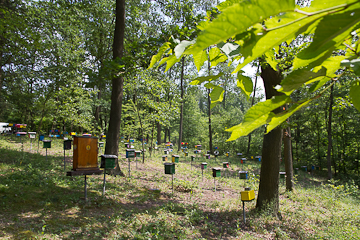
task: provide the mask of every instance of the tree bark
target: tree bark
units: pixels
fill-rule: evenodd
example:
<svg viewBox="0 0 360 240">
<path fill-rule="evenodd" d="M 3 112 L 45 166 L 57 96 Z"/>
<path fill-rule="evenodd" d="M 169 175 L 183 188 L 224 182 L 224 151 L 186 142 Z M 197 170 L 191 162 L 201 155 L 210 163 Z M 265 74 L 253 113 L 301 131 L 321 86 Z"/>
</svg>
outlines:
<svg viewBox="0 0 360 240">
<path fill-rule="evenodd" d="M 270 208 L 273 215 L 281 218 L 279 211 L 279 177 L 280 161 L 282 137 L 282 129 L 279 126 L 264 136 L 263 141 L 262 157 L 259 188 L 256 209 L 263 210 L 266 208 Z M 263 80 L 265 89 L 266 99 L 269 99 L 277 95 L 281 95 L 274 87 L 280 83 L 282 78 L 282 74 L 274 70 L 269 66 L 261 66 L 261 76 Z M 280 107 L 274 111 L 274 113 L 278 113 L 282 111 Z"/>
<path fill-rule="evenodd" d="M 213 154 L 212 137 L 211 119 L 211 102 L 210 93 L 210 89 L 207 89 L 208 94 L 207 98 L 208 102 L 208 116 L 209 132 L 209 151 Z M 208 76 L 211 76 L 210 65 L 210 59 L 208 59 Z"/>
<path fill-rule="evenodd" d="M 291 131 L 290 127 L 287 127 L 285 132 L 284 133 L 284 157 L 286 176 L 286 190 L 289 191 L 293 191 L 294 186 L 293 181 L 293 165 L 292 158 L 291 139 Z"/>
<path fill-rule="evenodd" d="M 111 105 L 109 125 L 107 136 L 107 142 L 105 150 L 105 154 L 110 154 L 118 156 L 119 148 L 120 127 L 121 119 L 122 104 L 123 90 L 123 78 L 120 74 L 119 76 L 112 79 L 112 84 Z M 125 0 L 116 0 L 116 16 L 114 36 L 113 47 L 113 60 L 118 60 L 123 57 L 124 45 L 125 18 Z M 118 175 L 125 175 L 121 172 L 118 161 L 115 169 L 111 171 L 111 174 Z"/>
<path fill-rule="evenodd" d="M 329 109 L 328 118 L 328 127 L 327 125 L 328 140 L 327 159 L 328 176 L 328 180 L 332 179 L 331 163 L 331 159 L 332 141 L 332 116 L 333 98 L 333 87 L 334 85 L 331 86 L 330 99 Z"/>
<path fill-rule="evenodd" d="M 180 108 L 180 121 L 179 138 L 178 147 L 178 151 L 180 151 L 182 139 L 183 129 L 183 103 L 184 99 L 183 98 L 184 92 L 183 87 L 183 83 L 184 67 L 185 57 L 183 57 L 181 63 L 182 61 L 181 72 L 181 83 L 180 87 L 181 93 L 180 99 L 181 103 Z"/>
</svg>

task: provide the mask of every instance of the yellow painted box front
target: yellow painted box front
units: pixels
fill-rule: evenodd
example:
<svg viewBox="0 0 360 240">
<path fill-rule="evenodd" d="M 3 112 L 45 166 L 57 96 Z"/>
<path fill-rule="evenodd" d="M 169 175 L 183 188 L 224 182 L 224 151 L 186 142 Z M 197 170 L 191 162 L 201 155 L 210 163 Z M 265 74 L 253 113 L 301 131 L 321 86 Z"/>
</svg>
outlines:
<svg viewBox="0 0 360 240">
<path fill-rule="evenodd" d="M 241 200 L 244 201 L 250 201 L 254 199 L 255 197 L 255 195 L 254 190 L 251 190 L 247 191 L 242 191 L 241 194 Z"/>
</svg>

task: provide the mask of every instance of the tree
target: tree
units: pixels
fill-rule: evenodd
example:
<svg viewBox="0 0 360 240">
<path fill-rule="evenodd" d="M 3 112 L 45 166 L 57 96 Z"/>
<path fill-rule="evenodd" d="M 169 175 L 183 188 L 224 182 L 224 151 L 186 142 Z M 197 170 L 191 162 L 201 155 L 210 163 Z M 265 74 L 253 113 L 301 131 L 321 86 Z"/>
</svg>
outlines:
<svg viewBox="0 0 360 240">
<path fill-rule="evenodd" d="M 202 25 L 202 31 L 197 38 L 195 43 L 181 42 L 175 49 L 174 53 L 179 59 L 183 55 L 193 55 L 196 67 L 203 65 L 200 56 L 207 47 L 216 45 L 220 49 L 226 44 L 233 47 L 227 56 L 229 60 L 245 59 L 237 65 L 234 73 L 238 72 L 244 66 L 259 57 L 267 53 L 283 42 L 289 42 L 293 40 L 300 34 L 313 34 L 313 41 L 304 49 L 296 55 L 291 73 L 281 81 L 275 83 L 282 86 L 276 90 L 282 94 L 257 104 L 247 112 L 242 123 L 226 130 L 232 132 L 230 141 L 246 135 L 262 125 L 267 124 L 267 133 L 264 137 L 264 148 L 268 138 L 276 138 L 277 146 L 280 150 L 281 135 L 278 126 L 290 116 L 297 111 L 319 97 L 322 93 L 333 85 L 337 77 L 336 71 L 342 66 L 349 68 L 359 74 L 358 67 L 360 63 L 357 58 L 358 45 L 351 45 L 358 28 L 360 5 L 357 1 L 311 1 L 311 7 L 300 8 L 295 6 L 294 1 L 287 0 L 275 1 L 260 0 L 256 1 L 225 1 L 217 7 L 222 12 L 213 20 Z M 274 204 L 273 213 L 277 215 L 278 205 L 278 192 L 277 188 L 278 178 L 278 172 L 272 171 L 272 174 L 261 179 L 257 204 L 259 208 L 264 206 L 269 197 Z M 310 86 L 307 90 L 313 96 L 294 102 L 289 95 L 304 84 Z M 351 88 L 350 95 L 355 107 L 360 111 L 360 82 L 356 80 Z M 273 156 L 268 160 L 277 166 L 278 162 L 277 150 L 272 153 L 263 150 L 263 155 L 269 153 Z M 273 112 L 274 110 L 288 103 L 293 103 L 290 108 L 284 112 Z M 265 193 L 261 186 L 267 181 L 271 184 L 271 193 Z M 332 56 L 334 50 L 347 51 L 347 55 Z M 329 81 L 333 82 L 324 89 L 323 85 Z M 159 60 L 158 55 L 153 58 L 153 63 Z M 168 67 L 173 63 L 167 62 Z M 261 163 L 266 165 L 266 160 Z M 271 85 L 271 89 L 277 85 Z"/>
</svg>

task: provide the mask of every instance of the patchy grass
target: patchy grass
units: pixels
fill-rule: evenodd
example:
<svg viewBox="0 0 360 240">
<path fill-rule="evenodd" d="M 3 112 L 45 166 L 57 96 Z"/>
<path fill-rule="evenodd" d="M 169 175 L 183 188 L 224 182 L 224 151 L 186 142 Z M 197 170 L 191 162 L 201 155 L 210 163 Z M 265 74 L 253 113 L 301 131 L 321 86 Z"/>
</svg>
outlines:
<svg viewBox="0 0 360 240">
<path fill-rule="evenodd" d="M 302 172 L 296 178 L 295 183 L 296 191 L 290 193 L 285 191 L 284 183 L 280 183 L 280 207 L 283 220 L 277 220 L 265 213 L 260 214 L 254 211 L 255 201 L 245 204 L 247 223 L 243 222 L 242 202 L 239 198 L 240 191 L 246 186 L 251 186 L 257 194 L 260 162 L 250 161 L 242 166 L 236 158 L 218 157 L 217 162 L 200 157 L 191 166 L 190 157 L 184 158 L 182 154 L 174 176 L 174 194 L 172 194 L 171 175 L 165 175 L 163 163 L 161 159 L 162 152 L 158 152 L 151 157 L 147 154 L 145 164 L 131 162 L 131 178 L 106 176 L 106 194 L 102 197 L 103 175 L 87 177 L 88 189 L 88 201 L 84 202 L 84 177 L 67 177 L 66 172 L 72 169 L 72 152 L 66 152 L 66 171 L 64 171 L 64 158 L 61 140 L 54 140 L 46 161 L 45 150 L 40 147 L 37 153 L 37 142 L 32 144 L 32 151 L 28 141 L 24 143 L 24 152 L 18 139 L 0 139 L 0 239 L 7 239 L 229 239 L 358 239 L 360 235 L 360 207 L 359 190 L 355 183 L 328 182 L 316 175 L 312 176 Z M 228 177 L 215 178 L 216 190 L 214 193 L 214 179 L 211 173 L 211 167 L 222 167 L 222 161 L 230 161 L 230 169 L 222 170 Z M 239 180 L 238 170 L 249 170 L 249 180 Z M 127 177 L 128 171 L 128 162 L 121 158 L 120 165 Z M 203 175 L 200 166 L 200 162 L 207 162 L 208 166 Z"/>
</svg>

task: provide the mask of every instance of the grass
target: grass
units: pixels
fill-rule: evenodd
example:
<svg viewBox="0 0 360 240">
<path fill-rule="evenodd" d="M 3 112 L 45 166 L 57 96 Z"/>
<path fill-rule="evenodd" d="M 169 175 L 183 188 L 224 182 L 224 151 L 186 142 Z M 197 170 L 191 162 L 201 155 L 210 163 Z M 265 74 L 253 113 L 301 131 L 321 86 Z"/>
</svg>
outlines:
<svg viewBox="0 0 360 240">
<path fill-rule="evenodd" d="M 311 176 L 303 172 L 296 176 L 294 193 L 285 192 L 284 183 L 280 183 L 280 207 L 283 220 L 277 220 L 265 212 L 261 213 L 255 211 L 255 200 L 245 204 L 247 223 L 243 222 L 242 204 L 239 193 L 246 185 L 258 191 L 260 162 L 248 161 L 245 165 L 241 165 L 236 158 L 219 157 L 216 164 L 213 159 L 197 158 L 191 168 L 190 157 L 184 158 L 182 154 L 174 176 L 174 195 L 171 189 L 171 175 L 165 175 L 160 151 L 150 158 L 148 154 L 144 165 L 139 159 L 137 169 L 134 161 L 131 162 L 131 178 L 106 176 L 106 194 L 102 197 L 103 175 L 87 177 L 88 189 L 88 201 L 84 202 L 84 177 L 67 177 L 66 172 L 72 169 L 72 152 L 66 152 L 66 171 L 64 171 L 62 141 L 54 140 L 46 161 L 45 150 L 40 147 L 37 154 L 37 143 L 33 143 L 31 152 L 29 142 L 24 142 L 24 151 L 21 151 L 21 145 L 15 137 L 14 140 L 1 138 L 0 146 L 0 239 L 7 239 L 228 239 L 360 239 L 360 207 L 359 190 L 355 183 L 342 183 L 338 181 L 324 181 L 322 174 Z M 216 178 L 217 192 L 214 192 L 214 179 L 211 173 L 211 167 L 222 167 L 222 161 L 229 161 L 231 167 L 227 172 L 228 177 Z M 238 170 L 249 170 L 249 180 L 240 180 L 237 176 Z M 120 159 L 120 165 L 127 177 L 128 165 L 126 159 Z M 200 162 L 208 162 L 208 168 L 205 172 L 202 180 Z"/>
</svg>

